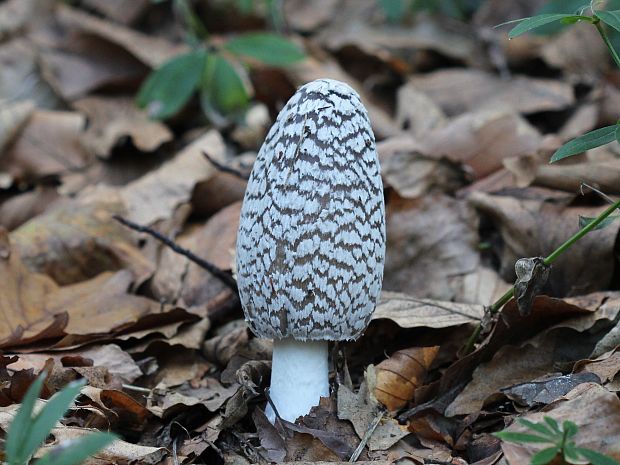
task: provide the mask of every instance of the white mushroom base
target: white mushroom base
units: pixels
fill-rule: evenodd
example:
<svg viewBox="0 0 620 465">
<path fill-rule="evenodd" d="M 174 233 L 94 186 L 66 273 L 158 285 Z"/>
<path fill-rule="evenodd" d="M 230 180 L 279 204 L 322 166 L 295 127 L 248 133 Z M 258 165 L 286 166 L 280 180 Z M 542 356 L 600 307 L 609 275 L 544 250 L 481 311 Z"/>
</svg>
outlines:
<svg viewBox="0 0 620 465">
<path fill-rule="evenodd" d="M 300 341 L 290 338 L 273 341 L 273 350 L 271 384 L 269 395 L 282 419 L 293 422 L 299 417 L 307 414 L 313 406 L 319 405 L 320 397 L 329 397 L 328 362 L 328 341 Z M 265 412 L 270 422 L 274 424 L 276 416 L 270 404 L 268 404 Z"/>
</svg>

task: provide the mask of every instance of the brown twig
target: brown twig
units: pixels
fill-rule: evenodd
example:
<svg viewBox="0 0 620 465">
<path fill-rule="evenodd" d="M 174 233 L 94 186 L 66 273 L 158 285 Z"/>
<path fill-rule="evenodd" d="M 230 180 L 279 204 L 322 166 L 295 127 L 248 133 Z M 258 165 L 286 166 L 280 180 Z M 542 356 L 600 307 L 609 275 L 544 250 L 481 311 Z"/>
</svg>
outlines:
<svg viewBox="0 0 620 465">
<path fill-rule="evenodd" d="M 204 156 L 218 171 L 231 174 L 237 177 L 246 181 L 249 179 L 249 176 L 241 171 L 223 164 L 216 160 L 211 157 L 207 152 L 203 151 Z"/>
<path fill-rule="evenodd" d="M 189 250 L 182 247 L 169 238 L 149 227 L 137 224 L 118 215 L 113 215 L 114 219 L 125 226 L 139 232 L 148 234 L 168 247 L 177 253 L 184 256 L 219 279 L 234 292 L 238 292 L 237 284 L 234 278 L 229 274 L 212 263 L 205 260 L 199 257 Z"/>
</svg>

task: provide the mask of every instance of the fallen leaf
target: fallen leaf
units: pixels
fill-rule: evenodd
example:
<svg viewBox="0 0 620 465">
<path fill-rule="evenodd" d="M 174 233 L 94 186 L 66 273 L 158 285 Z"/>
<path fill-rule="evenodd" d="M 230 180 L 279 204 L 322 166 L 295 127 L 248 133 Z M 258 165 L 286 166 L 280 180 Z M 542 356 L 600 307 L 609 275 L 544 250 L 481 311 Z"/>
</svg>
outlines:
<svg viewBox="0 0 620 465">
<path fill-rule="evenodd" d="M 407 83 L 415 89 L 425 94 L 443 110 L 448 116 L 455 116 L 464 113 L 484 109 L 490 109 L 494 111 L 503 109 L 525 114 L 546 111 L 556 111 L 564 109 L 572 105 L 574 101 L 573 89 L 570 85 L 556 80 L 531 78 L 524 76 L 519 76 L 509 79 L 504 79 L 483 71 L 474 69 L 449 69 L 437 71 L 420 76 L 414 77 Z"/>
<path fill-rule="evenodd" d="M 453 119 L 445 125 L 429 132 L 419 139 L 419 152 L 434 157 L 447 156 L 451 161 L 464 163 L 470 167 L 476 179 L 484 177 L 501 168 L 503 159 L 530 153 L 535 153 L 541 142 L 541 137 L 537 130 L 524 119 L 517 114 L 497 109 L 493 110 L 485 110 L 475 113 L 466 113 Z"/>
<path fill-rule="evenodd" d="M 333 17 L 338 6 L 339 0 L 319 0 L 313 4 L 309 4 L 303 0 L 290 0 L 283 3 L 283 13 L 289 26 L 294 30 L 306 33 L 311 32 L 328 23 Z"/>
<path fill-rule="evenodd" d="M 10 231 L 15 229 L 34 217 L 54 208 L 64 202 L 69 200 L 60 196 L 55 187 L 47 186 L 37 186 L 37 188 L 19 195 L 15 195 L 4 202 L 0 205 L 0 224 Z"/>
<path fill-rule="evenodd" d="M 19 182 L 31 182 L 47 176 L 56 175 L 69 171 L 84 168 L 89 161 L 89 157 L 84 152 L 80 143 L 80 137 L 85 124 L 85 118 L 76 112 L 63 112 L 43 110 L 34 110 L 20 134 L 13 143 L 3 154 L 0 164 L 0 170 L 6 173 Z"/>
<path fill-rule="evenodd" d="M 415 200 L 404 200 L 393 198 L 387 202 L 387 247 L 383 289 L 394 291 L 402 291 L 420 298 L 429 298 L 441 300 L 455 300 L 460 293 L 458 287 L 461 283 L 457 278 L 453 285 L 452 280 L 475 270 L 479 263 L 477 220 L 473 211 L 464 201 L 438 194 L 431 194 Z"/>
<path fill-rule="evenodd" d="M 66 203 L 52 210 L 30 220 L 11 233 L 11 237 L 20 253 L 25 264 L 31 269 L 48 275 L 61 285 L 74 283 L 97 276 L 101 272 L 118 270 L 126 267 L 132 270 L 137 283 L 141 283 L 153 274 L 154 266 L 140 251 L 134 244 L 132 233 L 113 219 L 112 214 L 123 214 L 123 206 L 112 198 L 108 198 L 106 202 L 98 202 L 87 204 L 76 201 Z"/>
<path fill-rule="evenodd" d="M 539 380 L 518 384 L 501 389 L 501 392 L 520 406 L 533 407 L 541 404 L 546 405 L 563 396 L 580 384 L 587 383 L 599 383 L 601 380 L 596 374 L 587 372 L 585 373 L 564 375 L 562 376 L 546 376 Z"/>
<path fill-rule="evenodd" d="M 211 130 L 201 136 L 186 147 L 171 160 L 163 165 L 158 169 L 126 185 L 121 191 L 121 195 L 127 206 L 129 219 L 140 224 L 149 225 L 156 221 L 169 218 L 177 207 L 191 199 L 193 190 L 198 182 L 205 181 L 214 175 L 216 170 L 203 156 L 203 151 L 208 152 L 212 158 L 219 162 L 223 162 L 225 147 L 221 136 L 216 130 Z"/>
<path fill-rule="evenodd" d="M 107 17 L 117 22 L 125 24 L 130 24 L 136 21 L 145 11 L 149 5 L 149 0 L 85 0 L 84 4 L 93 9 L 103 14 Z"/>
<path fill-rule="evenodd" d="M 399 126 L 410 133 L 416 138 L 431 130 L 444 125 L 447 123 L 447 118 L 442 109 L 426 94 L 418 89 L 409 81 L 398 89 L 396 98 L 397 102 L 396 115 L 396 121 Z"/>
<path fill-rule="evenodd" d="M 596 358 L 591 360 L 586 359 L 577 362 L 573 368 L 574 373 L 591 373 L 599 377 L 603 385 L 613 380 L 620 370 L 620 353 L 617 348 L 608 352 L 603 354 Z"/>
<path fill-rule="evenodd" d="M 105 158 L 109 157 L 114 146 L 124 137 L 130 137 L 134 145 L 141 151 L 150 152 L 172 139 L 172 133 L 163 123 L 150 120 L 145 112 L 138 109 L 132 98 L 118 97 L 88 97 L 73 102 L 73 107 L 87 116 L 89 124 L 83 138 L 84 144 L 94 155 Z"/>
<path fill-rule="evenodd" d="M 514 292 L 519 310 L 522 315 L 526 315 L 531 311 L 531 307 L 534 299 L 541 291 L 546 284 L 550 271 L 550 266 L 545 264 L 543 257 L 535 257 L 531 258 L 522 258 L 516 261 L 515 266 L 515 273 L 517 278 L 514 285 Z"/>
<path fill-rule="evenodd" d="M 607 455 L 616 460 L 620 460 L 620 401 L 615 393 L 610 392 L 600 385 L 591 383 L 586 383 L 578 386 L 562 398 L 547 407 L 542 413 L 529 413 L 522 418 L 535 422 L 541 422 L 544 416 L 550 416 L 560 423 L 567 420 L 574 422 L 578 427 L 578 432 L 574 439 L 578 446 L 592 449 L 602 454 Z M 540 448 L 539 446 L 502 442 L 502 449 L 507 459 L 511 465 L 528 465 L 532 454 Z M 524 427 L 514 422 L 506 431 L 524 431 Z"/>
<path fill-rule="evenodd" d="M 432 347 L 415 347 L 398 351 L 374 367 L 375 375 L 374 395 L 379 402 L 386 406 L 388 410 L 395 411 L 405 406 L 414 396 L 415 389 L 423 384 L 428 370 L 439 350 L 439 346 Z"/>
<path fill-rule="evenodd" d="M 482 214 L 488 217 L 502 237 L 502 251 L 497 253 L 500 258 L 500 274 L 508 283 L 515 280 L 514 264 L 520 257 L 547 256 L 563 243 L 579 229 L 578 216 L 595 217 L 604 208 L 598 207 L 577 207 L 567 206 L 565 201 L 555 201 L 547 200 L 545 193 L 531 190 L 522 190 L 519 197 L 511 197 L 504 195 L 490 195 L 478 192 L 470 194 L 469 200 Z M 613 258 L 612 251 L 620 224 L 613 224 L 603 230 L 595 231 L 587 235 L 575 244 L 553 264 L 548 286 L 542 291 L 561 296 L 575 294 L 582 294 L 607 288 L 613 271 Z"/>
<path fill-rule="evenodd" d="M 57 8 L 57 18 L 62 25 L 75 29 L 84 33 L 98 37 L 123 48 L 145 64 L 152 68 L 156 67 L 173 57 L 188 50 L 186 45 L 173 44 L 162 38 L 143 34 L 136 31 L 98 18 L 66 5 L 60 4 Z"/>
<path fill-rule="evenodd" d="M 21 101 L 9 102 L 0 100 L 0 154 L 15 139 L 16 135 L 20 132 L 35 108 L 33 102 L 29 101 Z"/>
</svg>

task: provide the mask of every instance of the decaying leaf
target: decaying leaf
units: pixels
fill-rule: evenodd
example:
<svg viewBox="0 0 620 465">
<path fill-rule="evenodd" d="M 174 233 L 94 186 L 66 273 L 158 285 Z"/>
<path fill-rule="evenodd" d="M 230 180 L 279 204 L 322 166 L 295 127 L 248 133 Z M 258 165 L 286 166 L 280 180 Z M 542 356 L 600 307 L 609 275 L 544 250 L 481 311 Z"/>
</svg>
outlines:
<svg viewBox="0 0 620 465">
<path fill-rule="evenodd" d="M 386 406 L 388 410 L 393 411 L 400 409 L 413 399 L 415 390 L 424 383 L 424 379 L 440 347 L 434 347 L 415 347 L 398 351 L 374 367 L 375 375 L 374 395 L 379 402 Z"/>
<path fill-rule="evenodd" d="M 600 383 L 600 378 L 594 373 L 585 372 L 585 373 L 572 374 L 559 376 L 546 376 L 539 380 L 534 380 L 530 382 L 517 384 L 512 386 L 501 389 L 501 392 L 517 404 L 523 406 L 532 407 L 541 404 L 546 405 L 563 396 L 580 384 L 587 383 Z"/>
<path fill-rule="evenodd" d="M 6 102 L 0 99 L 0 154 L 11 143 L 24 125 L 34 109 L 34 103 L 29 101 Z"/>
<path fill-rule="evenodd" d="M 550 267 L 544 263 L 543 257 L 534 257 L 532 258 L 523 258 L 518 260 L 515 264 L 515 273 L 517 277 L 514 286 L 515 297 L 517 301 L 518 308 L 522 315 L 526 315 L 531 311 L 531 307 L 534 299 L 545 285 L 548 279 L 550 271 Z"/>
</svg>

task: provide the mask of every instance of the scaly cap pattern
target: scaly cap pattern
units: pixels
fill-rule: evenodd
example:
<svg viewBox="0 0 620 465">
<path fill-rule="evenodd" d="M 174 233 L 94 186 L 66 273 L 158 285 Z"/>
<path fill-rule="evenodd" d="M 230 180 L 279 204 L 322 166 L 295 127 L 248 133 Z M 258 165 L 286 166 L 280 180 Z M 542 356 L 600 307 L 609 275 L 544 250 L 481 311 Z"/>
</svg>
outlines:
<svg viewBox="0 0 620 465">
<path fill-rule="evenodd" d="M 269 338 L 280 338 L 341 340 L 356 339 L 367 326 L 381 289 L 385 254 L 385 213 L 382 182 L 374 137 L 367 113 L 357 93 L 347 85 L 335 80 L 321 79 L 302 86 L 282 109 L 259 152 L 249 180 L 242 207 L 237 242 L 237 275 L 240 298 L 248 324 L 257 335 Z"/>
</svg>

